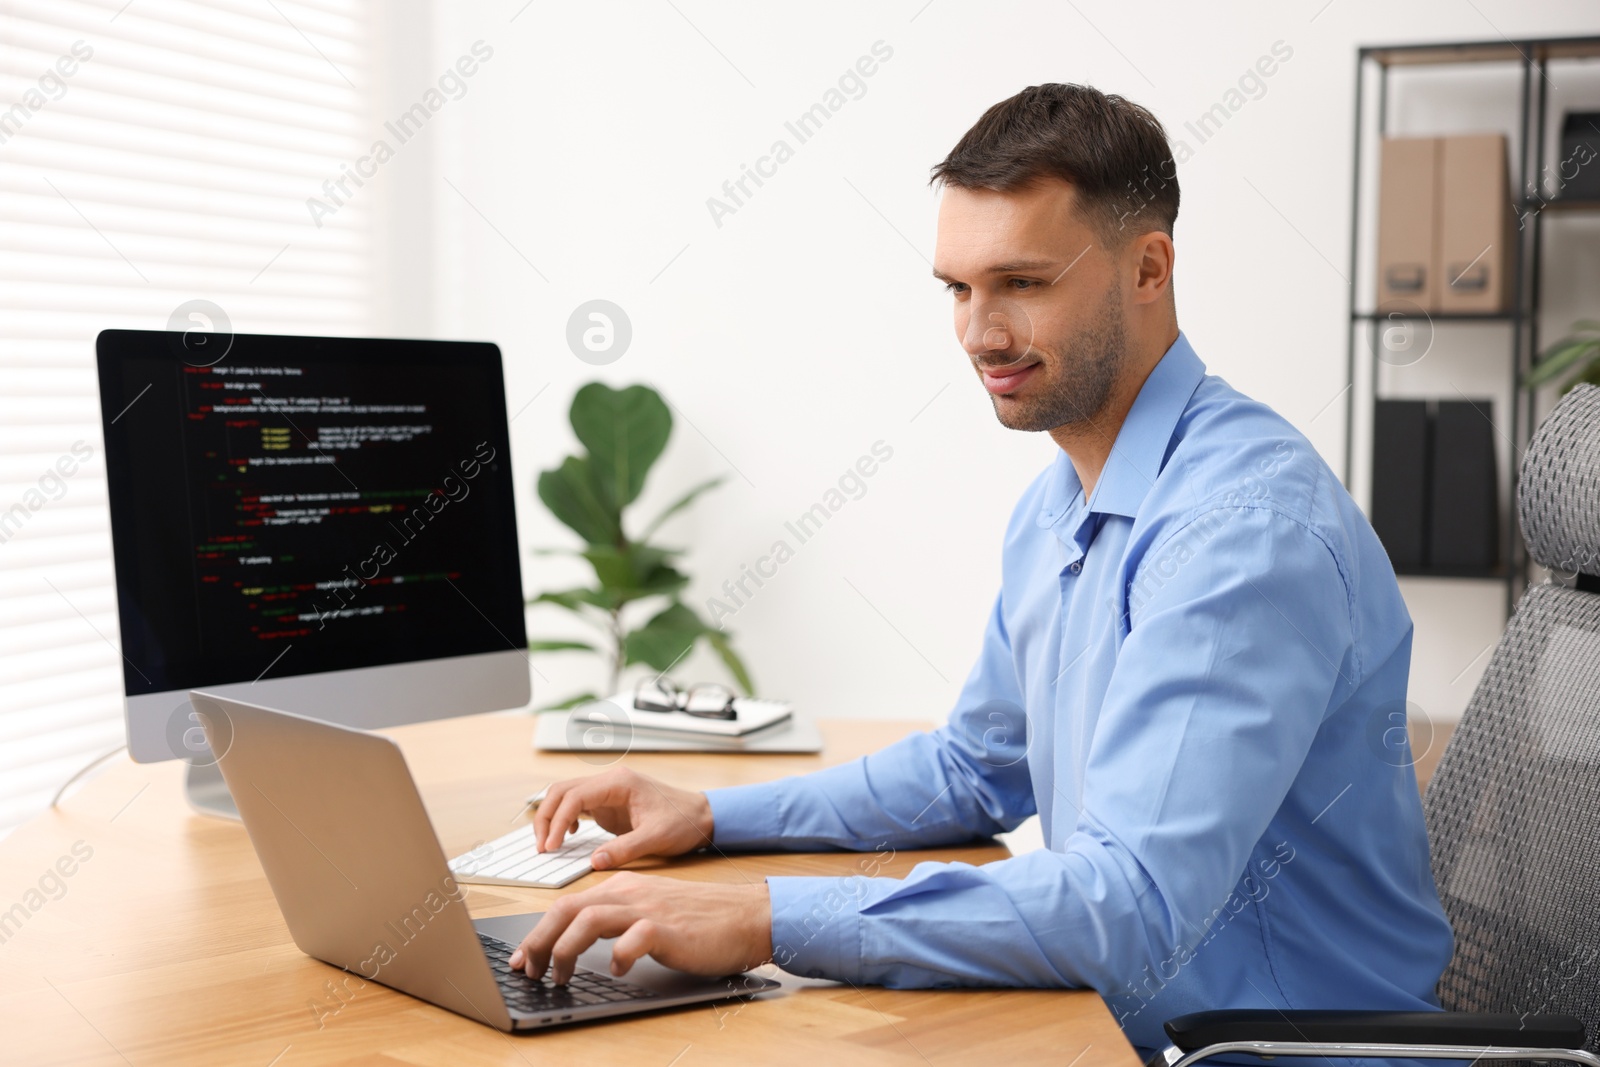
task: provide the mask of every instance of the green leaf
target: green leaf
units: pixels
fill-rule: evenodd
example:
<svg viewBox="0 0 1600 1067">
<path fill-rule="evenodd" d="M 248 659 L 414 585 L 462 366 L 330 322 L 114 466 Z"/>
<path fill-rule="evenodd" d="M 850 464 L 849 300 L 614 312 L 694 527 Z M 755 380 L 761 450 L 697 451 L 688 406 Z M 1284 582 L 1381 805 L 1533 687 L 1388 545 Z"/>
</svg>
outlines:
<svg viewBox="0 0 1600 1067">
<path fill-rule="evenodd" d="M 568 456 L 557 469 L 541 472 L 537 485 L 538 496 L 552 514 L 590 544 L 616 544 L 621 537 L 621 508 L 614 504 L 599 490 L 594 470 L 588 459 Z"/>
<path fill-rule="evenodd" d="M 548 603 L 554 604 L 587 618 L 583 610 L 585 605 L 607 611 L 613 610 L 615 604 L 609 593 L 604 590 L 579 588 L 568 590 L 542 593 L 528 601 L 529 604 Z"/>
<path fill-rule="evenodd" d="M 629 600 L 635 600 L 650 596 L 672 596 L 683 590 L 689 583 L 689 576 L 671 566 L 660 566 L 641 578 L 640 583 L 631 589 L 618 591 L 619 595 L 624 595 Z"/>
<path fill-rule="evenodd" d="M 592 546 L 582 553 L 595 569 L 596 575 L 605 591 L 618 605 L 652 595 L 672 595 L 687 585 L 688 577 L 669 564 L 669 560 L 680 553 L 675 550 L 646 545 L 631 544 L 626 547 Z"/>
<path fill-rule="evenodd" d="M 593 702 L 600 699 L 591 693 L 583 693 L 568 698 L 558 703 L 546 705 L 535 710 L 539 712 L 566 710 L 588 703 Z"/>
<path fill-rule="evenodd" d="M 1524 379 L 1525 386 L 1531 387 L 1540 385 L 1552 380 L 1568 370 L 1580 364 L 1586 366 L 1600 356 L 1600 339 L 1575 339 L 1569 338 L 1551 347 Z"/>
<path fill-rule="evenodd" d="M 685 657 L 696 642 L 703 637 L 710 643 L 745 694 L 754 694 L 753 681 L 743 660 L 732 648 L 731 635 L 705 624 L 693 610 L 676 600 L 641 628 L 627 635 L 625 654 L 627 664 L 643 662 L 656 670 L 666 672 Z"/>
<path fill-rule="evenodd" d="M 689 506 L 700 494 L 722 484 L 725 480 L 725 476 L 717 476 L 694 487 L 658 515 L 639 536 L 640 541 L 646 540 L 673 515 Z"/>
<path fill-rule="evenodd" d="M 1573 352 L 1581 353 L 1585 350 L 1594 347 L 1600 341 L 1592 337 L 1565 337 L 1548 347 L 1540 357 L 1539 363 L 1547 363 L 1559 358 L 1570 359 Z"/>
<path fill-rule="evenodd" d="M 730 635 L 714 628 L 706 627 L 705 636 L 734 677 L 742 691 L 747 695 L 754 695 L 755 689 L 747 668 L 741 659 L 731 646 Z"/>
<path fill-rule="evenodd" d="M 657 391 L 637 384 L 618 391 L 596 381 L 581 388 L 574 398 L 569 415 L 574 432 L 592 457 L 595 485 L 612 512 L 619 516 L 622 508 L 634 501 L 640 493 L 649 470 L 664 450 L 672 428 L 671 412 Z M 587 538 L 593 543 L 610 543 L 616 539 Z"/>
<path fill-rule="evenodd" d="M 592 545 L 580 553 L 592 565 L 601 584 L 609 589 L 637 587 L 641 579 L 666 563 L 672 554 L 667 550 L 647 545 L 630 544 L 622 548 L 606 545 Z"/>
<path fill-rule="evenodd" d="M 1600 360 L 1593 362 L 1583 371 L 1566 384 L 1563 389 L 1563 395 L 1580 384 L 1588 384 L 1600 386 Z"/>
<path fill-rule="evenodd" d="M 687 655 L 688 651 L 705 631 L 706 627 L 694 612 L 676 600 L 641 627 L 627 634 L 625 642 L 625 660 L 627 664 L 644 663 L 661 672 L 669 670 Z"/>
<path fill-rule="evenodd" d="M 595 652 L 601 651 L 594 645 L 585 641 L 563 640 L 546 640 L 542 641 L 529 641 L 528 646 L 528 652 L 542 652 L 576 650 Z"/>
</svg>

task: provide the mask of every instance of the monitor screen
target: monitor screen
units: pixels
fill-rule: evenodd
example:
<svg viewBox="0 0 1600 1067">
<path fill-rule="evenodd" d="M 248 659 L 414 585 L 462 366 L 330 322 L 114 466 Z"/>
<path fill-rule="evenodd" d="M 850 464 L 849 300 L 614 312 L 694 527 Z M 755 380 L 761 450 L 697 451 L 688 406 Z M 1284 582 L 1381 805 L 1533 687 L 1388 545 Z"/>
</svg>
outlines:
<svg viewBox="0 0 1600 1067">
<path fill-rule="evenodd" d="M 126 694 L 145 694 L 526 648 L 501 358 L 496 345 L 479 343 L 241 335 L 211 337 L 211 349 L 184 346 L 181 333 L 114 330 L 99 335 L 98 356 Z"/>
</svg>

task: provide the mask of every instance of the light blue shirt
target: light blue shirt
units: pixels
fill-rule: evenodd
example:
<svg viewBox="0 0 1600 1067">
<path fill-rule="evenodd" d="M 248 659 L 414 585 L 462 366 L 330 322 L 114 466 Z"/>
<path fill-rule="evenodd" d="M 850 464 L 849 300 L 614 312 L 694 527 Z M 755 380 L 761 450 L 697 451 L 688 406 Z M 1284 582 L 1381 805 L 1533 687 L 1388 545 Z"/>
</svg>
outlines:
<svg viewBox="0 0 1600 1067">
<path fill-rule="evenodd" d="M 715 847 L 867 851 L 854 878 L 769 877 L 776 963 L 794 974 L 901 988 L 970 985 L 1091 988 L 1100 992 L 1134 1046 L 1147 1056 L 1167 1043 L 1160 1024 L 1188 1011 L 1229 1007 L 1437 1009 L 1434 987 L 1452 951 L 1452 935 L 1437 896 L 1404 721 L 1412 627 L 1388 559 L 1367 521 L 1308 441 L 1277 414 L 1208 374 L 1182 333 L 1142 385 L 1089 501 L 1065 452 L 1024 493 L 1005 532 L 1001 586 L 977 661 L 946 724 L 848 764 L 797 778 L 710 791 Z M 1006 832 L 1038 813 L 1048 848 L 982 866 L 924 862 L 903 879 L 873 877 L 892 853 Z"/>
</svg>

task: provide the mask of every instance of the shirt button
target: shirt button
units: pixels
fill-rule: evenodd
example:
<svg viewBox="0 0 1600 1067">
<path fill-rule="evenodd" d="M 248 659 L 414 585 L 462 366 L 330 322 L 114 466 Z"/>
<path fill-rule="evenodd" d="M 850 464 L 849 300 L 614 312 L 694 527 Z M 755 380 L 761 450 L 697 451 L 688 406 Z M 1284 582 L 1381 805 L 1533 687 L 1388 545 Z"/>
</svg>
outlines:
<svg viewBox="0 0 1600 1067">
<path fill-rule="evenodd" d="M 1076 574 L 1081 571 L 1081 561 L 1075 561 L 1070 565 L 1069 569 L 1072 573 Z"/>
</svg>

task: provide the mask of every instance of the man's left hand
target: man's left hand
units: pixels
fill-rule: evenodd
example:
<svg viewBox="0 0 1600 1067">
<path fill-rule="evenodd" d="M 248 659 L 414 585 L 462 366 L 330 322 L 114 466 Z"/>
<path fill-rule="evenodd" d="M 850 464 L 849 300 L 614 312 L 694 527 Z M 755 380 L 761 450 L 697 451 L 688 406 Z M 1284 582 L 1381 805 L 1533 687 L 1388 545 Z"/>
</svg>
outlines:
<svg viewBox="0 0 1600 1067">
<path fill-rule="evenodd" d="M 719 976 L 749 970 L 772 960 L 770 896 L 765 882 L 737 886 L 693 882 L 621 871 L 594 888 L 560 896 L 511 956 L 509 964 L 538 980 L 550 969 L 555 984 L 565 984 L 574 972 L 577 957 L 599 939 L 614 938 L 611 974 L 621 976 L 646 954 L 667 967 L 698 975 Z"/>
</svg>

